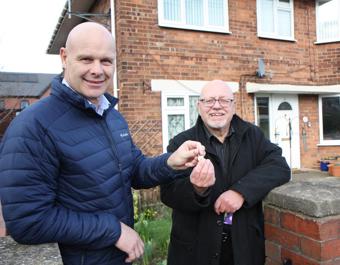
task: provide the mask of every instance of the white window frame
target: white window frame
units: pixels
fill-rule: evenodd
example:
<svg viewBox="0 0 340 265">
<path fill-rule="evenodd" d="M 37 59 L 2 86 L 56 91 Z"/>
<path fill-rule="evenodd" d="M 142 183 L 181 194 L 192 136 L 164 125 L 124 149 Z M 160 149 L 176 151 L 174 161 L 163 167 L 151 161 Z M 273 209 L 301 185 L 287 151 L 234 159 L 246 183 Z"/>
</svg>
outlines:
<svg viewBox="0 0 340 265">
<path fill-rule="evenodd" d="M 190 120 L 189 97 L 192 96 L 199 96 L 199 94 L 196 94 L 185 91 L 173 91 L 166 93 L 162 93 L 162 122 L 163 134 L 162 132 L 163 140 L 163 150 L 165 151 L 170 139 L 169 140 L 168 133 L 168 116 L 171 115 L 184 115 L 184 130 L 186 130 L 190 128 Z M 168 106 L 167 103 L 167 99 L 169 98 L 184 98 L 184 106 Z"/>
<path fill-rule="evenodd" d="M 272 115 L 272 101 L 271 94 L 267 94 L 257 93 L 259 94 L 254 94 L 254 111 L 255 125 L 259 126 L 258 122 L 257 105 L 257 98 L 259 97 L 268 98 L 268 113 L 269 131 L 269 140 L 271 137 L 271 124 L 272 122 L 270 118 Z"/>
<path fill-rule="evenodd" d="M 189 98 L 191 96 L 199 96 L 202 88 L 208 81 L 198 80 L 159 80 L 155 80 L 151 80 L 151 87 L 152 91 L 161 92 L 161 100 L 162 122 L 162 130 L 163 152 L 165 152 L 169 142 L 168 135 L 168 115 L 175 114 L 185 114 L 185 130 L 190 128 Z M 167 98 L 172 98 L 174 97 L 180 97 L 184 98 L 184 107 L 180 106 L 176 106 L 170 107 L 167 106 Z M 239 89 L 239 82 L 226 82 L 235 94 Z"/>
<path fill-rule="evenodd" d="M 284 40 L 291 41 L 295 41 L 294 36 L 294 1 L 290 0 L 289 8 L 285 8 L 284 6 L 280 6 L 279 1 L 280 0 L 273 0 L 273 4 L 274 24 L 274 32 L 271 33 L 267 32 L 263 32 L 262 29 L 261 19 L 263 15 L 265 15 L 261 9 L 261 1 L 264 1 L 262 0 L 258 0 L 256 1 L 257 5 L 257 31 L 258 37 L 265 38 Z M 279 10 L 289 10 L 291 13 L 291 35 L 290 37 L 284 36 L 279 35 L 278 30 L 278 16 L 277 11 Z"/>
<path fill-rule="evenodd" d="M 208 0 L 204 0 L 203 6 L 204 5 L 203 9 L 204 15 L 204 26 L 187 25 L 185 21 L 185 0 L 180 0 L 181 8 L 181 21 L 176 21 L 166 20 L 164 17 L 164 0 L 158 0 L 158 20 L 159 26 L 166 27 L 185 29 L 191 30 L 204 31 L 224 33 L 231 33 L 229 30 L 229 23 L 228 0 L 224 0 L 224 11 L 225 9 L 223 26 L 213 26 L 208 24 Z"/>
<path fill-rule="evenodd" d="M 340 145 L 340 139 L 338 140 L 324 140 L 323 133 L 323 120 L 322 103 L 322 98 L 325 97 L 340 97 L 340 94 L 334 94 L 330 95 L 319 95 L 319 125 L 320 145 L 328 146 L 335 145 L 337 146 Z"/>
<path fill-rule="evenodd" d="M 320 33 L 319 35 L 320 29 L 319 22 L 319 6 L 318 4 L 320 0 L 316 0 L 315 2 L 316 18 L 315 22 L 316 24 L 316 34 L 317 40 L 316 42 L 317 44 L 322 43 L 339 42 L 340 40 L 340 2 L 339 5 L 339 11 L 338 9 L 339 18 L 338 16 L 339 30 L 338 28 L 339 35 L 333 39 L 329 39 L 325 40 L 320 39 Z"/>
</svg>

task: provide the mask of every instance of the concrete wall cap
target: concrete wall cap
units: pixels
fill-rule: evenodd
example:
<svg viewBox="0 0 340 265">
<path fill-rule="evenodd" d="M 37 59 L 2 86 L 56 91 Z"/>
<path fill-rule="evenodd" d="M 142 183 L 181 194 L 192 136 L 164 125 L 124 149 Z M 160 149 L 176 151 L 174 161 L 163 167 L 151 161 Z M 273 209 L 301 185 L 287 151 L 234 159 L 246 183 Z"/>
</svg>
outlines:
<svg viewBox="0 0 340 265">
<path fill-rule="evenodd" d="M 271 191 L 266 198 L 264 202 L 271 205 L 292 211 L 301 213 L 308 216 L 321 218 L 322 217 L 338 215 L 340 214 L 340 178 L 334 177 L 323 177 L 319 178 L 308 179 L 301 181 L 292 181 Z"/>
</svg>

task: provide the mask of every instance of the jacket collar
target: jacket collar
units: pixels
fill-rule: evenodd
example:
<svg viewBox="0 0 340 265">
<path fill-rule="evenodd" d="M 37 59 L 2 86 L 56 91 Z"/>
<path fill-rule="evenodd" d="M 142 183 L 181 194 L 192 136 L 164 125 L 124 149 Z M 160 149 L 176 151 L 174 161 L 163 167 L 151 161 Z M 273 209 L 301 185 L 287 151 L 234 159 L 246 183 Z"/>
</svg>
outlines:
<svg viewBox="0 0 340 265">
<path fill-rule="evenodd" d="M 231 121 L 231 127 L 233 128 L 234 132 L 234 137 L 235 141 L 233 141 L 233 146 L 232 150 L 234 150 L 239 144 L 240 143 L 243 136 L 247 130 L 250 126 L 248 122 L 243 121 L 240 117 L 235 114 L 234 115 Z M 195 136 L 197 140 L 201 142 L 206 148 L 206 152 L 217 155 L 216 154 L 215 149 L 210 146 L 209 139 L 206 134 L 204 125 L 203 121 L 199 115 L 196 123 L 194 127 Z"/>
<path fill-rule="evenodd" d="M 91 111 L 95 112 L 93 105 L 89 103 L 87 99 L 85 98 L 80 94 L 73 90 L 72 90 L 64 84 L 62 84 L 62 80 L 63 78 L 60 74 L 53 79 L 51 84 L 52 88 L 51 95 L 53 95 L 59 98 L 64 101 L 66 101 L 71 104 L 80 109 Z M 109 110 L 114 107 L 117 103 L 118 99 L 112 96 L 108 93 L 104 93 L 105 97 L 106 97 L 110 104 L 109 108 L 106 110 Z"/>
</svg>

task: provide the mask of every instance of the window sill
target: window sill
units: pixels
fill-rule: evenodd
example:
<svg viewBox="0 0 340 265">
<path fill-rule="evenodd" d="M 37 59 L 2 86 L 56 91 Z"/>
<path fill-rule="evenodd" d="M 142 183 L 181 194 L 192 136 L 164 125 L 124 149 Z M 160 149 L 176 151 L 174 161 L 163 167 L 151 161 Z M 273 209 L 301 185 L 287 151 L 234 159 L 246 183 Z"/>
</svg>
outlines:
<svg viewBox="0 0 340 265">
<path fill-rule="evenodd" d="M 322 147 L 333 146 L 340 146 L 340 143 L 321 143 L 317 144 L 318 147 Z"/>
<path fill-rule="evenodd" d="M 173 28 L 186 30 L 197 31 L 209 32 L 214 33 L 231 34 L 231 33 L 229 30 L 225 29 L 220 29 L 205 27 L 199 27 L 183 25 L 164 24 L 163 24 L 159 24 L 160 27 L 169 28 Z"/>
<path fill-rule="evenodd" d="M 340 42 L 340 38 L 339 40 L 335 40 L 323 41 L 317 41 L 313 43 L 317 45 L 323 44 L 327 44 L 336 43 Z"/>
<path fill-rule="evenodd" d="M 291 38 L 287 38 L 276 36 L 269 36 L 263 35 L 259 35 L 257 36 L 261 39 L 269 39 L 281 41 L 294 42 L 298 42 L 295 39 Z"/>
</svg>

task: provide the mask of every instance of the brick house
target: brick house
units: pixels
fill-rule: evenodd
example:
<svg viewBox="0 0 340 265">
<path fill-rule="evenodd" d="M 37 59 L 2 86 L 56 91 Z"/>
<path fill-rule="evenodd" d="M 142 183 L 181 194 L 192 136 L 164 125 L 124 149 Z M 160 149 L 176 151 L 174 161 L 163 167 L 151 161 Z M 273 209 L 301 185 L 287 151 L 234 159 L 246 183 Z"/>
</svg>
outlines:
<svg viewBox="0 0 340 265">
<path fill-rule="evenodd" d="M 4 72 L 0 72 L 0 140 L 3 135 L 5 131 L 9 124 L 15 116 L 19 114 L 21 110 L 32 104 L 36 101 L 48 95 L 50 90 L 50 83 L 53 78 L 56 74 L 25 73 Z"/>
<path fill-rule="evenodd" d="M 340 0 L 203 0 L 199 1 L 183 0 L 74 0 L 67 1 L 60 17 L 47 52 L 55 55 L 64 44 L 69 30 L 75 25 L 82 22 L 87 18 L 100 22 L 110 28 L 116 40 L 117 53 L 116 70 L 113 93 L 121 99 L 118 107 L 128 121 L 136 143 L 146 154 L 156 154 L 164 151 L 169 139 L 179 132 L 192 126 L 197 116 L 195 106 L 201 86 L 208 80 L 221 79 L 229 83 L 235 92 L 238 115 L 260 126 L 270 139 L 282 147 L 284 155 L 292 168 L 318 168 L 318 160 L 330 156 L 340 155 Z"/>
</svg>

